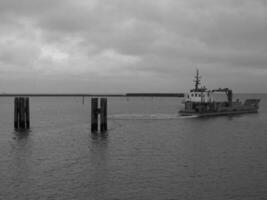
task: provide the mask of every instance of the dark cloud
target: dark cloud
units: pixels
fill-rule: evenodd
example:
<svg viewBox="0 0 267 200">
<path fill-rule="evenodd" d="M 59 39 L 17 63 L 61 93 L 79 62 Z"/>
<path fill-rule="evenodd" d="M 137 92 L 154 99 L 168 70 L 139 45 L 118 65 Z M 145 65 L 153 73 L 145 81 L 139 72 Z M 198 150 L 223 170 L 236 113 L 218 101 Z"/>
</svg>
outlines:
<svg viewBox="0 0 267 200">
<path fill-rule="evenodd" d="M 260 76 L 266 75 L 267 57 L 267 27 L 266 23 L 267 11 L 266 1 L 262 0 L 228 0 L 224 1 L 214 0 L 180 0 L 111 0 L 92 0 L 88 1 L 78 0 L 74 1 L 68 0 L 1 0 L 0 5 L 0 70 L 6 73 L 1 76 L 9 77 L 8 71 L 12 69 L 22 73 L 24 78 L 32 77 L 35 73 L 42 78 L 44 86 L 46 76 L 67 77 L 72 80 L 76 77 L 80 79 L 96 77 L 105 77 L 107 81 L 115 83 L 119 76 L 129 88 L 134 88 L 130 83 L 126 84 L 127 81 L 139 77 L 139 81 L 135 87 L 145 84 L 147 89 L 153 89 L 150 82 L 155 82 L 164 76 L 167 83 L 157 89 L 164 90 L 172 84 L 180 81 L 180 85 L 186 85 L 186 77 L 191 83 L 191 74 L 197 66 L 204 70 L 209 70 L 208 75 L 220 71 L 221 75 L 218 80 L 225 74 L 233 85 L 240 85 L 241 77 L 234 77 L 241 69 L 244 76 L 251 74 L 250 79 L 256 79 Z M 257 89 L 256 83 L 252 82 L 250 90 Z M 79 81 L 75 81 L 75 88 L 79 86 Z M 171 89 L 176 90 L 175 83 Z M 262 73 L 254 72 L 260 70 Z"/>
</svg>

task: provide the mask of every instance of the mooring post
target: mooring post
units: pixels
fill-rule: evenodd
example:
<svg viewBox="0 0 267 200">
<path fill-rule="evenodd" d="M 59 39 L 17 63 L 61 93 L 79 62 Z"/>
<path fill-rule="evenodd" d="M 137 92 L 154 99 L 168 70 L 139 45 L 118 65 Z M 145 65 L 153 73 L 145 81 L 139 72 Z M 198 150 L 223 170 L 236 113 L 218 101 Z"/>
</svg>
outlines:
<svg viewBox="0 0 267 200">
<path fill-rule="evenodd" d="M 91 132 L 93 133 L 97 132 L 98 128 L 98 99 L 96 98 L 92 98 L 91 103 Z"/>
<path fill-rule="evenodd" d="M 99 129 L 98 125 L 100 124 L 100 131 L 101 133 L 105 133 L 107 130 L 107 98 L 101 98 L 100 101 L 100 108 L 98 108 L 98 98 L 92 98 L 91 103 L 91 132 L 94 133 L 98 132 Z M 100 123 L 99 120 L 99 114 L 100 116 Z"/>
<path fill-rule="evenodd" d="M 19 121 L 19 125 L 21 129 L 25 129 L 25 102 L 23 97 L 20 97 L 20 106 Z"/>
<path fill-rule="evenodd" d="M 100 110 L 100 131 L 103 133 L 107 131 L 107 98 L 101 98 L 100 107 L 101 105 Z"/>
<path fill-rule="evenodd" d="M 26 106 L 25 112 L 26 120 L 26 128 L 29 129 L 30 127 L 30 108 L 29 101 L 29 97 L 27 97 L 25 98 L 26 102 L 25 104 Z"/>
<path fill-rule="evenodd" d="M 29 98 L 20 97 L 16 97 L 14 100 L 14 128 L 17 129 L 29 129 L 30 127 L 30 111 Z"/>
<path fill-rule="evenodd" d="M 14 100 L 14 128 L 17 129 L 18 129 L 19 125 L 18 120 L 18 100 L 17 96 Z"/>
<path fill-rule="evenodd" d="M 83 105 L 84 103 L 84 99 L 85 97 L 83 95 L 82 100 Z"/>
</svg>

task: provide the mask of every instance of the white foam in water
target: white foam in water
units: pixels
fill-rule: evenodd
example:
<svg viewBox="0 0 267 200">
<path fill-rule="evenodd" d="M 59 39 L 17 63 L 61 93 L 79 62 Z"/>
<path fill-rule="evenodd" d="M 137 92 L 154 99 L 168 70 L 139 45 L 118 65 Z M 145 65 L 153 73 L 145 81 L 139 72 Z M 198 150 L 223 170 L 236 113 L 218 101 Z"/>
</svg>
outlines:
<svg viewBox="0 0 267 200">
<path fill-rule="evenodd" d="M 184 119 L 189 118 L 196 118 L 200 116 L 196 115 L 192 115 L 190 116 L 181 116 L 178 118 L 186 118 Z"/>
<path fill-rule="evenodd" d="M 116 114 L 108 116 L 109 119 L 118 120 L 166 120 L 171 119 L 188 118 L 194 118 L 198 116 L 181 116 L 178 114 L 166 114 L 162 113 L 148 114 L 136 113 L 134 114 Z"/>
</svg>

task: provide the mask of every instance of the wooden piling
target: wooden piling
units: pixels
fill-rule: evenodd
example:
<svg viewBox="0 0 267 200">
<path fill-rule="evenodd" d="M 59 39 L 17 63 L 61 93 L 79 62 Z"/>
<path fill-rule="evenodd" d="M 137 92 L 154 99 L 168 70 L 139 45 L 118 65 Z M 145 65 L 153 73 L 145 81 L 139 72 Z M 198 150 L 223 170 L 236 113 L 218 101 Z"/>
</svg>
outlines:
<svg viewBox="0 0 267 200">
<path fill-rule="evenodd" d="M 14 128 L 17 129 L 18 129 L 19 125 L 18 118 L 18 100 L 17 96 L 14 100 Z"/>
<path fill-rule="evenodd" d="M 29 97 L 25 98 L 26 102 L 25 103 L 26 108 L 25 109 L 26 123 L 26 128 L 29 129 L 30 127 L 30 108 L 29 101 Z"/>
<path fill-rule="evenodd" d="M 100 129 L 101 133 L 103 133 L 107 131 L 107 98 L 101 98 L 100 107 L 101 105 L 100 110 Z"/>
<path fill-rule="evenodd" d="M 17 129 L 29 129 L 30 127 L 30 111 L 29 98 L 20 97 L 16 97 L 14 100 L 14 128 Z"/>
<path fill-rule="evenodd" d="M 94 133 L 98 132 L 99 128 L 98 126 L 100 123 L 100 131 L 101 133 L 105 133 L 107 130 L 107 98 L 101 98 L 100 101 L 100 108 L 98 108 L 98 98 L 92 98 L 91 103 L 91 132 Z M 98 117 L 100 114 L 100 122 L 99 124 Z"/>
<path fill-rule="evenodd" d="M 20 109 L 19 118 L 19 126 L 21 129 L 25 129 L 25 99 L 22 97 L 19 98 L 20 103 L 19 106 L 20 106 L 19 111 Z"/>
<path fill-rule="evenodd" d="M 98 99 L 96 98 L 92 98 L 91 103 L 91 132 L 93 133 L 97 132 L 98 128 Z"/>
</svg>

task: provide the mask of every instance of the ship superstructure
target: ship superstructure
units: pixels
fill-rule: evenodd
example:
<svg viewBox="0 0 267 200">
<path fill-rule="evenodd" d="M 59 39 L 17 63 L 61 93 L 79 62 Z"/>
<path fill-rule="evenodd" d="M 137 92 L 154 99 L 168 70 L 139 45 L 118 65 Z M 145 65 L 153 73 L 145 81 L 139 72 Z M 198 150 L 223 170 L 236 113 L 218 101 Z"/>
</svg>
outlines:
<svg viewBox="0 0 267 200">
<path fill-rule="evenodd" d="M 250 113 L 254 113 L 258 111 L 260 99 L 248 99 L 243 103 L 238 99 L 235 101 L 233 101 L 233 93 L 231 89 L 227 88 L 223 88 L 208 90 L 205 86 L 201 86 L 201 76 L 199 75 L 199 71 L 198 69 L 196 75 L 194 79 L 194 89 L 191 89 L 187 95 L 185 95 L 185 99 L 183 102 L 185 106 L 183 110 L 178 112 L 182 115 L 192 115 L 203 116 L 224 115 L 233 114 Z M 226 94 L 227 100 L 225 101 L 215 101 L 213 97 L 213 93 L 222 92 Z"/>
<path fill-rule="evenodd" d="M 210 91 L 207 90 L 205 86 L 201 87 L 201 78 L 199 74 L 199 70 L 197 70 L 197 73 L 194 79 L 195 87 L 194 89 L 190 90 L 190 91 L 186 96 L 186 100 L 184 101 L 191 102 L 197 102 L 195 103 L 204 102 L 211 102 L 213 100 L 210 94 Z"/>
</svg>

